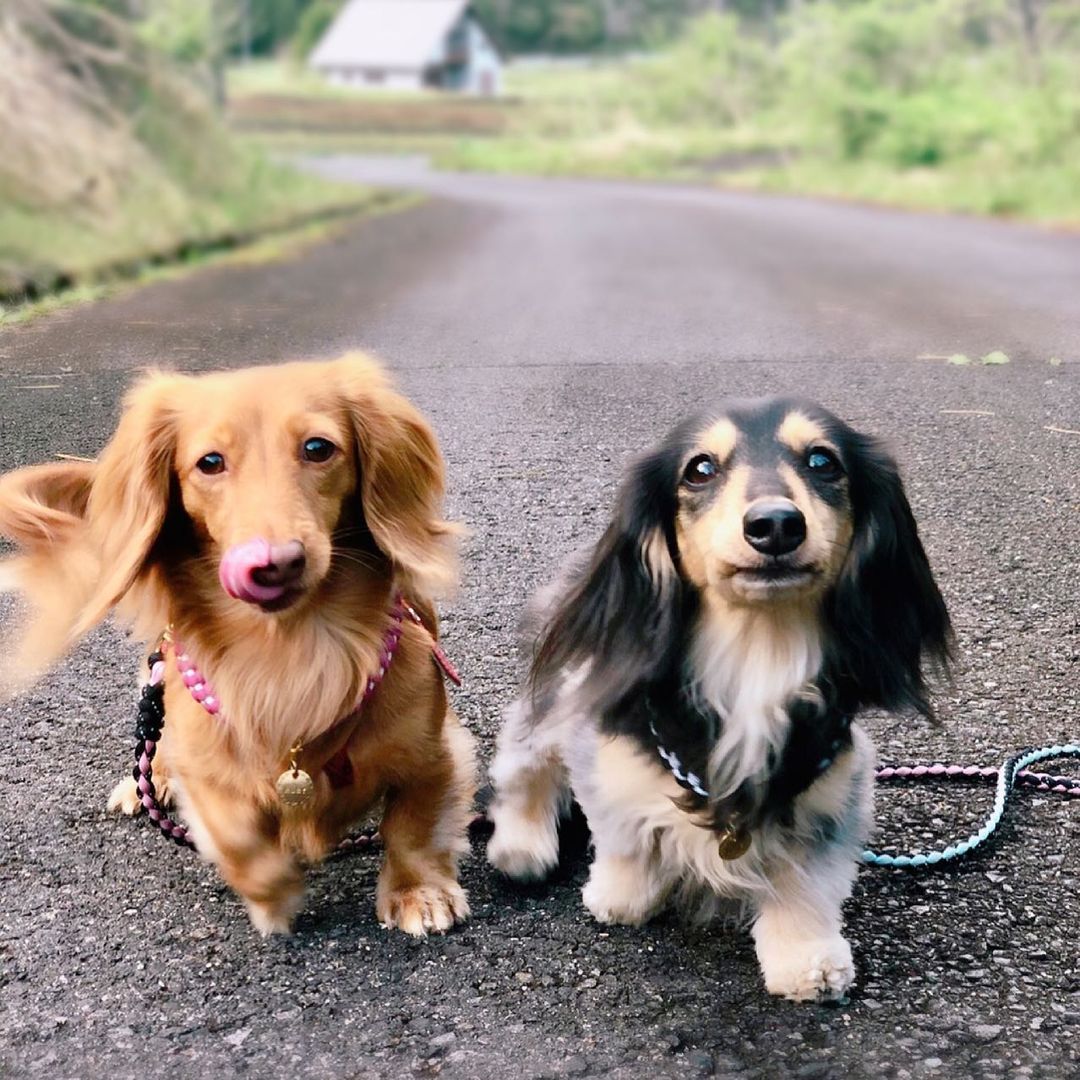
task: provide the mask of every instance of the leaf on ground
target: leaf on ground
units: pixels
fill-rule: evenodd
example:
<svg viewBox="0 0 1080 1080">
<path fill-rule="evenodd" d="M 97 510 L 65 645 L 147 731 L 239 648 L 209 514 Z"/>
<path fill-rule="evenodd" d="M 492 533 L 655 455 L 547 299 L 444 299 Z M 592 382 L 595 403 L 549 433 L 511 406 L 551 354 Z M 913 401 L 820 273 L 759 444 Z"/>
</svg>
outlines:
<svg viewBox="0 0 1080 1080">
<path fill-rule="evenodd" d="M 1060 357 L 1051 357 L 1048 362 L 1050 366 L 1061 366 L 1063 362 Z"/>
<path fill-rule="evenodd" d="M 968 365 L 972 363 L 971 358 L 964 354 L 956 353 L 948 357 L 948 363 L 955 365 Z"/>
<path fill-rule="evenodd" d="M 980 362 L 985 365 L 1001 365 L 1010 363 L 1010 359 L 1008 355 L 999 350 L 995 350 L 981 357 Z"/>
</svg>

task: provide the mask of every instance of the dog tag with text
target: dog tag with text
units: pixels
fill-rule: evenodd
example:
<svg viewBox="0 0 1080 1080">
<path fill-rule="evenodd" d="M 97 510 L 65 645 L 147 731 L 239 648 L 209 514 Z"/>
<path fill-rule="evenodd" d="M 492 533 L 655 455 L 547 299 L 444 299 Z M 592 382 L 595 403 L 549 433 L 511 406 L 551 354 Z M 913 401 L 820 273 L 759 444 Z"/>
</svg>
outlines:
<svg viewBox="0 0 1080 1080">
<path fill-rule="evenodd" d="M 276 782 L 276 789 L 283 805 L 293 807 L 301 807 L 305 805 L 312 799 L 314 792 L 314 784 L 310 775 L 302 769 L 293 767 L 288 769 L 279 776 Z"/>
</svg>

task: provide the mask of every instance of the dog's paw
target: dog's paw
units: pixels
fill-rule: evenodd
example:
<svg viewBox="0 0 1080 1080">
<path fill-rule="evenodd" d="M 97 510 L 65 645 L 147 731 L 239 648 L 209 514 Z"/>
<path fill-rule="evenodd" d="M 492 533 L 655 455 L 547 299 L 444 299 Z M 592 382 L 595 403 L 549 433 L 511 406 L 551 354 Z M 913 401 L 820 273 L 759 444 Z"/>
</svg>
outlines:
<svg viewBox="0 0 1080 1080">
<path fill-rule="evenodd" d="M 136 815 L 141 811 L 142 807 L 139 797 L 136 783 L 133 777 L 129 775 L 116 784 L 108 798 L 107 807 L 108 812 L 117 812 L 130 816 Z"/>
<path fill-rule="evenodd" d="M 115 785 L 107 801 L 107 811 L 118 812 L 128 816 L 135 816 L 143 809 L 135 779 L 129 774 Z M 172 805 L 173 797 L 167 777 L 155 777 L 155 789 L 157 800 L 162 807 Z"/>
<path fill-rule="evenodd" d="M 664 901 L 657 883 L 649 879 L 648 868 L 637 859 L 611 856 L 595 860 L 589 878 L 582 890 L 582 900 L 595 919 L 601 923 L 640 926 L 651 918 Z"/>
<path fill-rule="evenodd" d="M 245 898 L 244 902 L 252 925 L 263 938 L 279 935 L 286 936 L 292 934 L 292 924 L 303 903 L 304 893 L 300 890 L 273 902 L 256 901 Z"/>
<path fill-rule="evenodd" d="M 420 938 L 432 932 L 442 933 L 450 929 L 454 924 L 465 920 L 470 912 L 465 892 L 455 881 L 436 885 L 423 885 L 390 890 L 379 896 L 377 903 L 377 915 L 381 924 L 388 929 L 395 928 Z"/>
<path fill-rule="evenodd" d="M 758 947 L 758 956 L 767 989 L 770 993 L 795 1001 L 825 1001 L 840 999 L 854 983 L 855 973 L 850 945 L 843 937 L 830 938 L 770 944 Z"/>
<path fill-rule="evenodd" d="M 555 820 L 539 822 L 533 821 L 509 807 L 494 806 L 491 813 L 494 824 L 494 832 L 487 846 L 487 859 L 493 867 L 515 880 L 525 882 L 543 880 L 558 863 L 559 847 L 557 824 Z"/>
</svg>

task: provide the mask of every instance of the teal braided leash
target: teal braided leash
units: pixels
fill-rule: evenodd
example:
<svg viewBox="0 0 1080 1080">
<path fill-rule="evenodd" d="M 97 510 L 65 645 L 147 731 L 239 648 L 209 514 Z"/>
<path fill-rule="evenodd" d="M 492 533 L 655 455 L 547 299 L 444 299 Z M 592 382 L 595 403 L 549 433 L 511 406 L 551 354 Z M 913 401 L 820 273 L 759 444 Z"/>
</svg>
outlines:
<svg viewBox="0 0 1080 1080">
<path fill-rule="evenodd" d="M 998 769 L 969 766 L 949 766 L 938 764 L 927 766 L 884 766 L 876 771 L 877 780 L 938 778 L 983 779 L 996 777 L 997 785 L 993 809 L 980 829 L 961 842 L 938 850 L 922 854 L 893 856 L 866 850 L 861 853 L 862 862 L 888 868 L 916 869 L 955 861 L 964 857 L 986 842 L 999 826 L 1018 780 L 1037 789 L 1073 797 L 1080 795 L 1080 782 L 1063 777 L 1046 777 L 1026 773 L 1030 766 L 1041 761 L 1070 757 L 1080 757 L 1080 745 L 1072 743 L 1024 751 L 1009 758 Z"/>
</svg>

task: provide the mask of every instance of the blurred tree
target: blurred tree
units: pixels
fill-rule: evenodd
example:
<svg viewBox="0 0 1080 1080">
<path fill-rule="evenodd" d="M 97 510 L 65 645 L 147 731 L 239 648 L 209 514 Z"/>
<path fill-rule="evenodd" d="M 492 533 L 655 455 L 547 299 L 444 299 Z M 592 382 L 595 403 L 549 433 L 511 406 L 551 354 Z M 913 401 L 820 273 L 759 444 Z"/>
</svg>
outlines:
<svg viewBox="0 0 1080 1080">
<path fill-rule="evenodd" d="M 294 58 L 298 60 L 304 60 L 311 53 L 342 7 L 345 0 L 314 0 L 302 13 L 290 45 Z"/>
<path fill-rule="evenodd" d="M 257 55 L 269 55 L 279 50 L 296 34 L 301 20 L 309 9 L 325 5 L 313 4 L 311 0 L 239 0 L 242 18 L 246 18 L 250 27 L 249 48 L 251 53 Z"/>
<path fill-rule="evenodd" d="M 513 51 L 535 51 L 544 48 L 546 37 L 551 24 L 551 16 L 552 0 L 509 0 L 503 27 L 507 46 Z"/>
<path fill-rule="evenodd" d="M 604 13 L 599 0 L 575 0 L 575 2 L 566 2 L 553 6 L 549 27 L 545 37 L 545 45 L 554 51 L 560 52 L 577 53 L 593 50 L 603 42 L 605 37 Z"/>
<path fill-rule="evenodd" d="M 237 40 L 240 17 L 240 0 L 141 0 L 140 35 L 144 41 L 184 64 L 200 69 L 204 72 L 214 100 L 220 108 L 225 104 L 225 70 L 227 59 Z"/>
<path fill-rule="evenodd" d="M 145 41 L 183 63 L 196 64 L 207 62 L 210 52 L 214 21 L 214 0 L 147 0 L 142 6 L 140 35 Z"/>
</svg>

